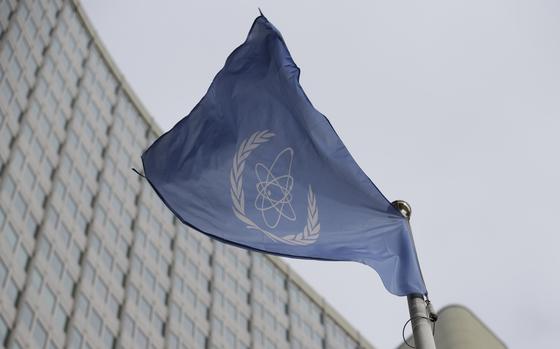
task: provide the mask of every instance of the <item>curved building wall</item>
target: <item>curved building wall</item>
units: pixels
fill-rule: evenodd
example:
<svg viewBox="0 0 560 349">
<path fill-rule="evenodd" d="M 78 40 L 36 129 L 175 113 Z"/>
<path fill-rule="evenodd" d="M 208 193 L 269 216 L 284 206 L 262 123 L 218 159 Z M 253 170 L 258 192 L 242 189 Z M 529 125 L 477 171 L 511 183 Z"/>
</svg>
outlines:
<svg viewBox="0 0 560 349">
<path fill-rule="evenodd" d="M 503 349 L 507 348 L 505 344 L 479 319 L 468 309 L 459 305 L 451 305 L 443 308 L 438 313 L 438 319 L 435 330 L 435 341 L 438 349 Z M 407 342 L 414 347 L 414 342 L 413 338 L 408 338 Z M 403 343 L 398 349 L 406 349 L 410 347 Z"/>
</svg>

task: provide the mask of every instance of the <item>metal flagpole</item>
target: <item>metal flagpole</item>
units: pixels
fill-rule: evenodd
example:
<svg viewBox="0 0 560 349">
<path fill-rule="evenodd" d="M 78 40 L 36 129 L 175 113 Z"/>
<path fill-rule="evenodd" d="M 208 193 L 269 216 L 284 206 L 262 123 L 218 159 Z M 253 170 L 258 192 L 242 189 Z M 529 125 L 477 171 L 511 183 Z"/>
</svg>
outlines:
<svg viewBox="0 0 560 349">
<path fill-rule="evenodd" d="M 414 348 L 419 349 L 436 349 L 431 322 L 437 320 L 437 315 L 433 310 L 430 303 L 425 300 L 423 295 L 419 294 L 412 294 L 407 296 L 410 318 L 413 333 L 414 343 Z M 411 206 L 406 202 L 398 199 L 391 204 L 404 215 L 406 218 L 410 220 L 411 212 Z"/>
<path fill-rule="evenodd" d="M 427 310 L 427 306 L 423 296 L 419 294 L 413 294 L 407 296 L 412 329 L 414 340 L 414 347 L 418 349 L 436 349 L 434 338 L 433 336 L 430 315 Z"/>
</svg>

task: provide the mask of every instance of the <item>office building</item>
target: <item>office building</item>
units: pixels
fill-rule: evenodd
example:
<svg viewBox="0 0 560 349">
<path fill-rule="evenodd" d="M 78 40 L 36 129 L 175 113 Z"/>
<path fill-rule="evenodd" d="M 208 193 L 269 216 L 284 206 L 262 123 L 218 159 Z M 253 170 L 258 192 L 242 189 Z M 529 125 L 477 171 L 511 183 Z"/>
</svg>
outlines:
<svg viewBox="0 0 560 349">
<path fill-rule="evenodd" d="M 78 2 L 73 0 L 0 0 L 0 343 L 7 348 L 194 348 L 343 349 L 374 348 L 279 259 L 223 245 L 179 223 L 156 195 L 147 182 L 129 169 L 141 167 L 140 154 L 161 132 L 138 100 L 106 52 Z"/>
</svg>

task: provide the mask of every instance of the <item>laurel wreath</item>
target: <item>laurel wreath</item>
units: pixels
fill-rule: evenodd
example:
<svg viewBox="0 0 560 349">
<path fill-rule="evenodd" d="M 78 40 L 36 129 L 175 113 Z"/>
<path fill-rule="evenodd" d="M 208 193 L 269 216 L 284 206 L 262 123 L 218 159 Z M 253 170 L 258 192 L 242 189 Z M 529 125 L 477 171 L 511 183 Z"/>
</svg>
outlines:
<svg viewBox="0 0 560 349">
<path fill-rule="evenodd" d="M 261 232 L 274 241 L 284 243 L 291 245 L 309 245 L 315 242 L 319 238 L 320 232 L 319 214 L 315 196 L 310 185 L 308 192 L 307 221 L 303 232 L 297 234 L 287 235 L 283 237 L 279 237 L 260 227 L 245 214 L 245 201 L 243 185 L 243 173 L 246 161 L 252 152 L 262 144 L 268 142 L 275 134 L 265 130 L 256 132 L 242 142 L 234 156 L 233 161 L 233 165 L 230 174 L 230 182 L 231 186 L 230 191 L 233 204 L 232 208 L 237 218 L 241 221 L 246 224 L 247 228 L 257 230 Z"/>
</svg>

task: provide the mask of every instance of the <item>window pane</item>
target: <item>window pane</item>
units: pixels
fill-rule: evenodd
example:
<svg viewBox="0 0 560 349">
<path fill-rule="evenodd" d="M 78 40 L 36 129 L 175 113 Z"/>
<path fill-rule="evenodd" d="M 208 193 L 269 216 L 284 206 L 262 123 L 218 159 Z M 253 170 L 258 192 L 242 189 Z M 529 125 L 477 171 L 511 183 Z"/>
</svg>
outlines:
<svg viewBox="0 0 560 349">
<path fill-rule="evenodd" d="M 7 324 L 6 323 L 2 317 L 0 315 L 0 343 L 3 343 L 7 334 L 8 330 Z"/>
<path fill-rule="evenodd" d="M 8 224 L 5 229 L 4 235 L 7 242 L 10 250 L 14 250 L 16 246 L 18 238 L 11 224 Z"/>
<path fill-rule="evenodd" d="M 49 313 L 53 310 L 54 305 L 55 301 L 55 295 L 50 288 L 48 286 L 44 288 L 43 293 L 43 300 Z"/>
<path fill-rule="evenodd" d="M 13 279 L 11 277 L 8 282 L 7 289 L 8 298 L 11 302 L 14 306 L 18 297 L 19 291 Z"/>
<path fill-rule="evenodd" d="M 25 326 L 28 330 L 30 330 L 32 325 L 33 316 L 33 312 L 28 304 L 29 303 L 24 303 L 20 313 L 20 320 Z"/>
<path fill-rule="evenodd" d="M 0 259 L 0 289 L 3 287 L 4 283 L 7 273 L 7 269 L 3 262 Z"/>
<path fill-rule="evenodd" d="M 39 346 L 37 347 L 42 348 L 45 346 L 47 335 L 45 328 L 42 325 L 40 321 L 37 321 L 35 328 L 33 332 L 33 336 L 35 343 Z"/>
</svg>

